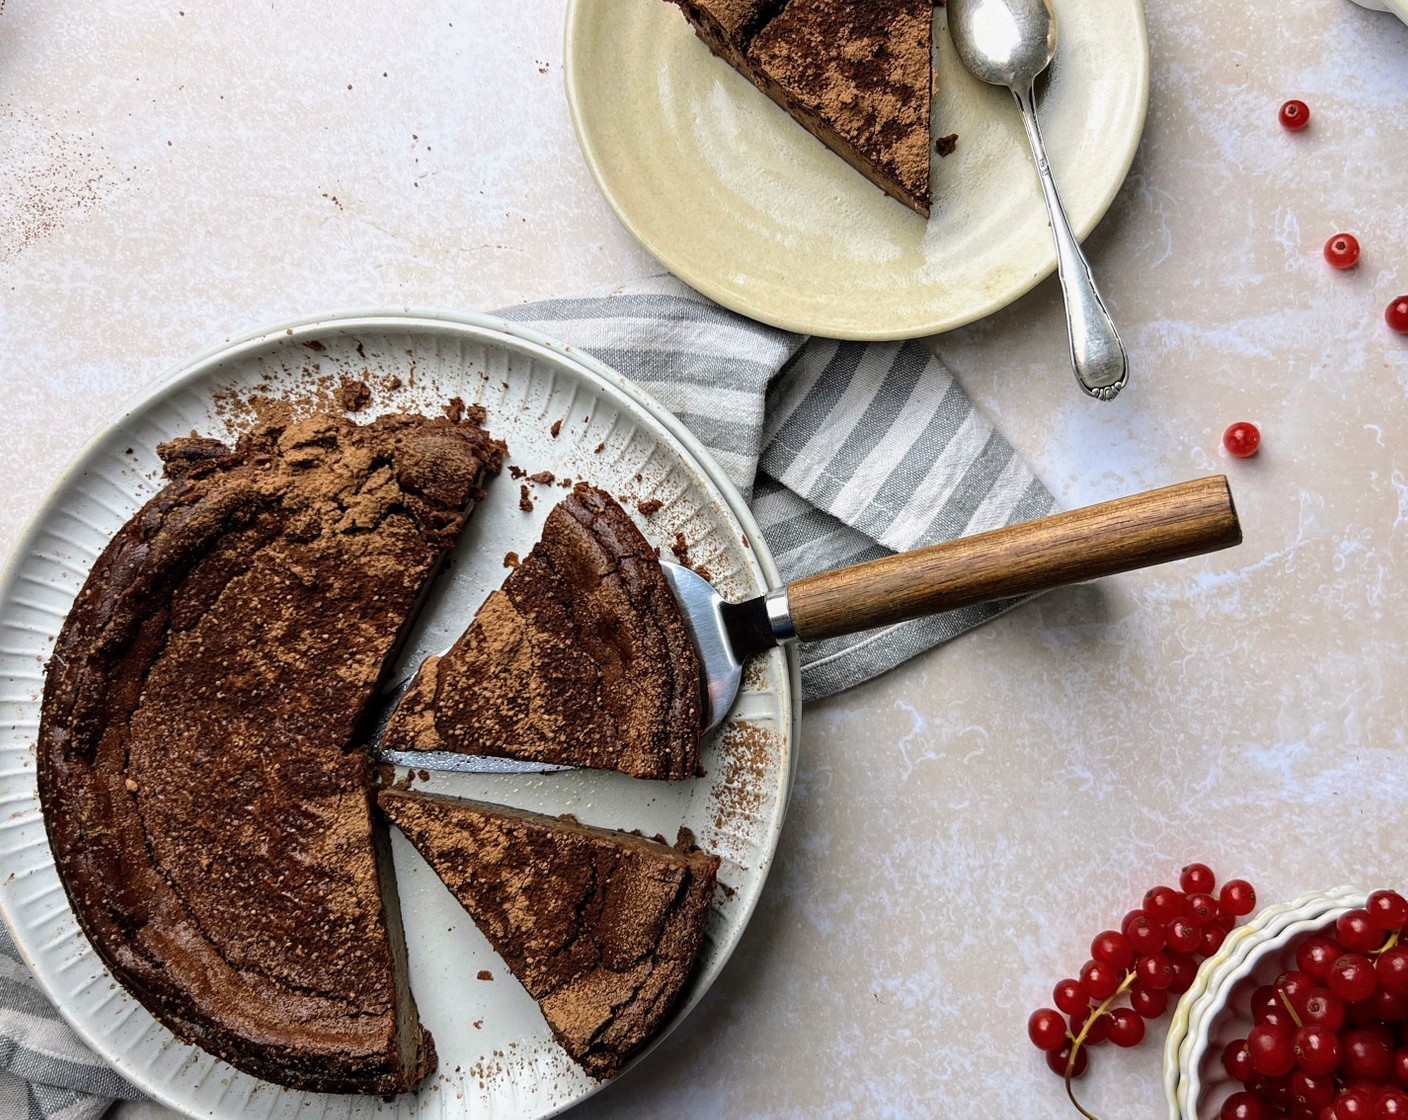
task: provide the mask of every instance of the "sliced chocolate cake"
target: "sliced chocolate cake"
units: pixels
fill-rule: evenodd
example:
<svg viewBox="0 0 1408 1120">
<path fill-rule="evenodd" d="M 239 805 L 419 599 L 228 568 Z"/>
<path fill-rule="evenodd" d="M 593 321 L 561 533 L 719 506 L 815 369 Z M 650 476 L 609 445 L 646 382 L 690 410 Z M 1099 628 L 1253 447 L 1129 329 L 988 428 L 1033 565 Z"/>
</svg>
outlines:
<svg viewBox="0 0 1408 1120">
<path fill-rule="evenodd" d="M 384 829 L 373 811 L 368 761 L 356 745 L 369 703 L 426 587 L 463 525 L 484 474 L 498 471 L 505 449 L 477 424 L 412 416 L 386 416 L 364 426 L 324 413 L 302 421 L 268 420 L 241 438 L 233 450 L 211 440 L 181 439 L 161 448 L 172 480 L 122 528 L 99 557 L 58 637 L 45 688 L 38 744 L 38 788 L 59 873 L 82 928 L 116 978 L 175 1033 L 259 1077 L 289 1087 L 386 1095 L 411 1088 L 435 1066 L 435 1053 L 406 983 L 405 954 Z"/>
<path fill-rule="evenodd" d="M 620 771 L 638 778 L 686 779 L 699 773 L 701 687 L 699 663 L 683 619 L 654 551 L 619 504 L 602 491 L 582 483 L 549 514 L 540 541 L 480 609 L 471 626 L 444 656 L 427 659 L 387 724 L 381 745 L 391 751 L 447 751 Z"/>
<path fill-rule="evenodd" d="M 927 217 L 930 213 L 930 114 L 933 92 L 932 55 L 933 0 L 674 0 L 709 48 L 736 68 L 827 146 L 890 195 Z"/>
<path fill-rule="evenodd" d="M 410 840 L 460 902 L 514 974 L 537 1001 L 558 1042 L 590 1075 L 610 1078 L 663 1024 L 692 970 L 707 928 L 719 859 L 694 847 L 684 835 L 676 848 L 635 834 L 608 830 L 495 805 L 387 788 L 377 796 L 381 809 Z"/>
</svg>

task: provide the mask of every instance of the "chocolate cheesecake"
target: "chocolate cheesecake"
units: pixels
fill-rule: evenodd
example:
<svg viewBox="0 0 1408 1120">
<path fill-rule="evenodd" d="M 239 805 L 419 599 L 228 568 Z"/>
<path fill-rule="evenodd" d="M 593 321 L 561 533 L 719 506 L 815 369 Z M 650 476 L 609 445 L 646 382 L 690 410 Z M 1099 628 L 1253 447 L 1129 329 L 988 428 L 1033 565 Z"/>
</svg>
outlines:
<svg viewBox="0 0 1408 1120">
<path fill-rule="evenodd" d="M 610 495 L 582 483 L 549 514 L 539 542 L 480 609 L 469 628 L 444 655 L 426 660 L 386 726 L 381 745 L 393 751 L 446 751 L 612 770 L 647 779 L 686 779 L 698 775 L 701 704 L 700 666 L 683 618 L 654 551 L 629 516 Z"/>
<path fill-rule="evenodd" d="M 212 440 L 183 439 L 161 447 L 170 480 L 115 536 L 95 564 L 60 632 L 47 676 L 38 741 L 38 788 L 58 872 L 84 932 L 115 977 L 176 1034 L 260 1078 L 292 1088 L 386 1095 L 411 1088 L 435 1066 L 435 1050 L 411 996 L 386 832 L 374 811 L 370 767 L 359 743 L 366 712 L 427 584 L 460 532 L 484 475 L 498 471 L 506 451 L 476 423 L 391 415 L 362 426 L 321 413 L 303 421 L 266 420 L 230 449 Z"/>
<path fill-rule="evenodd" d="M 709 49 L 739 70 L 810 132 L 888 194 L 927 217 L 931 209 L 930 174 L 933 0 L 674 0 Z"/>
<path fill-rule="evenodd" d="M 694 847 L 684 833 L 675 847 L 636 835 L 489 804 L 387 788 L 378 795 L 379 807 L 413 844 L 463 906 L 513 973 L 538 1003 L 557 1041 L 591 1076 L 609 1079 L 659 1028 L 672 1009 L 703 944 L 720 860 Z"/>
</svg>

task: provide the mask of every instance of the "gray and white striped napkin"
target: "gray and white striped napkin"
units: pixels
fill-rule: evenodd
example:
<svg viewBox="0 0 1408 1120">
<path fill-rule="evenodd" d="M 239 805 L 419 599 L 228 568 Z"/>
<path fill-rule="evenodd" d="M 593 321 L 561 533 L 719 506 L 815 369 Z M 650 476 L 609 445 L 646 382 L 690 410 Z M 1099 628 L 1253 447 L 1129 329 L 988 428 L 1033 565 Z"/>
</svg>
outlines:
<svg viewBox="0 0 1408 1120">
<path fill-rule="evenodd" d="M 810 338 L 770 328 L 716 306 L 673 277 L 662 276 L 620 288 L 608 295 L 544 301 L 500 313 L 589 352 L 648 390 L 707 446 L 733 483 L 747 496 L 785 580 L 1045 515 L 1055 508 L 1052 497 L 922 342 L 862 343 Z M 999 613 L 1011 603 L 977 606 L 865 633 L 801 646 L 803 698 L 813 700 L 855 685 Z"/>
<path fill-rule="evenodd" d="M 499 313 L 590 353 L 645 388 L 694 432 L 749 501 L 785 580 L 1048 514 L 1054 500 L 921 342 L 855 343 L 800 336 L 763 326 L 713 304 L 673 278 L 660 276 L 601 295 L 548 301 L 509 308 Z M 98 1120 L 114 1101 L 139 1095 L 85 1047 L 48 1004 L 0 925 L 0 1119 Z M 1001 612 L 1006 603 L 980 606 L 801 647 L 803 698 L 817 699 L 861 682 Z"/>
</svg>

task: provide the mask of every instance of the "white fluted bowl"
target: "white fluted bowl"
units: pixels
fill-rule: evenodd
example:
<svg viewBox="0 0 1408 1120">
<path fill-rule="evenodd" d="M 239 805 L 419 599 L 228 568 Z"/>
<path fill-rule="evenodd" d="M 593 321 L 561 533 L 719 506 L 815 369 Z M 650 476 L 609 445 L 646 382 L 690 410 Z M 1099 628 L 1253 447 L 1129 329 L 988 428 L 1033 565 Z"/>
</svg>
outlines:
<svg viewBox="0 0 1408 1120">
<path fill-rule="evenodd" d="M 1329 891 L 1308 892 L 1287 903 L 1270 906 L 1258 912 L 1246 925 L 1232 930 L 1217 953 L 1203 961 L 1193 985 L 1175 1007 L 1165 1046 L 1164 1063 L 1165 1092 L 1170 1120 L 1216 1120 L 1224 1099 L 1243 1086 L 1228 1075 L 1221 1064 L 1221 1053 L 1229 1041 L 1245 1037 L 1253 1025 L 1250 996 L 1257 987 L 1270 983 L 1282 972 L 1295 967 L 1295 951 L 1306 938 L 1331 929 L 1340 914 L 1365 905 L 1369 891 L 1344 885 Z"/>
</svg>

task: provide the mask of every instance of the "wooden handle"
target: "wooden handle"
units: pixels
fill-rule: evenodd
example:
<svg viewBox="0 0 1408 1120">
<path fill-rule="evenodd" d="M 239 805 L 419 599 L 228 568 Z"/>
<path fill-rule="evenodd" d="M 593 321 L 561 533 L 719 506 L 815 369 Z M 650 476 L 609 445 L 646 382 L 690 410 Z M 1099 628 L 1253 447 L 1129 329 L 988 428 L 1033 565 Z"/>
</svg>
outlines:
<svg viewBox="0 0 1408 1120">
<path fill-rule="evenodd" d="M 799 639 L 817 640 L 1007 597 L 1024 595 L 1230 547 L 1241 542 L 1241 530 L 1225 476 L 1212 476 L 804 578 L 787 586 L 790 615 Z"/>
</svg>

